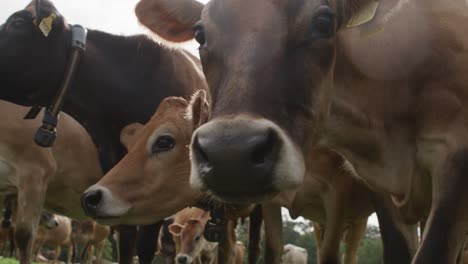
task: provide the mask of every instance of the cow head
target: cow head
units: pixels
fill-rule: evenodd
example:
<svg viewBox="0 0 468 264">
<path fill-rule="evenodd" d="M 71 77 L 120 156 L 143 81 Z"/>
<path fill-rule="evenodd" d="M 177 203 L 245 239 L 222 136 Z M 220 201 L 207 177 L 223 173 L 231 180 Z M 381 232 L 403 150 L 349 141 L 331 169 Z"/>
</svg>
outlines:
<svg viewBox="0 0 468 264">
<path fill-rule="evenodd" d="M 51 102 L 59 86 L 66 68 L 67 58 L 70 48 L 71 33 L 63 17 L 49 0 L 33 0 L 26 8 L 11 15 L 4 24 L 0 25 L 0 78 L 3 87 L 0 93 L 0 98 L 16 103 L 26 105 L 45 105 Z"/>
<path fill-rule="evenodd" d="M 205 91 L 196 93 L 192 102 L 193 115 L 187 115 L 187 109 L 189 102 L 182 98 L 170 97 L 162 101 L 153 117 L 145 126 L 139 125 L 131 125 L 122 131 L 121 140 L 129 150 L 128 154 L 109 172 L 96 184 L 92 186 L 83 194 L 82 203 L 87 214 L 99 220 L 109 222 L 113 219 L 120 217 L 119 223 L 152 223 L 157 219 L 162 219 L 196 202 L 202 194 L 191 189 L 189 184 L 190 166 L 188 144 L 189 146 L 192 133 L 201 121 L 200 117 L 205 115 L 207 106 L 205 99 Z"/>
<path fill-rule="evenodd" d="M 281 191 L 296 188 L 302 183 L 305 171 L 304 152 L 313 139 L 311 135 L 320 130 L 319 123 L 329 109 L 336 49 L 336 32 L 345 25 L 356 24 L 371 18 L 376 6 L 374 0 L 254 0 L 213 0 L 204 6 L 194 0 L 141 0 L 136 9 L 140 22 L 161 37 L 169 41 L 178 42 L 195 38 L 200 44 L 199 51 L 212 99 L 212 107 L 208 122 L 196 130 L 192 138 L 191 149 L 192 164 L 191 183 L 195 189 L 203 191 L 208 190 L 227 202 L 255 202 L 263 200 Z"/>
<path fill-rule="evenodd" d="M 199 219 L 192 219 L 183 225 L 176 223 L 169 226 L 169 230 L 174 237 L 178 237 L 180 239 L 181 247 L 178 253 L 175 258 L 177 264 L 192 264 L 196 258 L 200 255 L 201 251 L 205 248 L 208 242 L 203 236 L 204 228 L 206 222 Z"/>
<path fill-rule="evenodd" d="M 44 227 L 48 229 L 52 229 L 57 227 L 59 224 L 58 220 L 55 214 L 50 213 L 45 211 L 44 210 L 41 214 L 39 221 L 39 225 Z"/>
</svg>

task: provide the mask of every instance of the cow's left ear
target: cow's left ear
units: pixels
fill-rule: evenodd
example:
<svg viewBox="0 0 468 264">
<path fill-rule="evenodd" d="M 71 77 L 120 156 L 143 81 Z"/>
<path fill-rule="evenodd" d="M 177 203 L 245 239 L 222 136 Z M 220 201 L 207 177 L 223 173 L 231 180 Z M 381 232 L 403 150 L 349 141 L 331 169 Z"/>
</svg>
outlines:
<svg viewBox="0 0 468 264">
<path fill-rule="evenodd" d="M 138 138 L 142 131 L 144 126 L 142 124 L 138 123 L 132 123 L 134 124 L 130 124 L 123 128 L 120 134 L 120 140 L 123 145 L 129 150 L 131 148 Z"/>
<path fill-rule="evenodd" d="M 177 237 L 181 235 L 182 230 L 184 227 L 185 226 L 175 223 L 173 224 L 172 224 L 168 227 L 169 231 L 172 235 Z"/>
<path fill-rule="evenodd" d="M 194 130 L 203 124 L 207 122 L 209 114 L 209 104 L 207 98 L 207 93 L 203 90 L 198 90 L 192 97 L 189 105 L 188 114 L 191 117 L 194 129 Z"/>
</svg>

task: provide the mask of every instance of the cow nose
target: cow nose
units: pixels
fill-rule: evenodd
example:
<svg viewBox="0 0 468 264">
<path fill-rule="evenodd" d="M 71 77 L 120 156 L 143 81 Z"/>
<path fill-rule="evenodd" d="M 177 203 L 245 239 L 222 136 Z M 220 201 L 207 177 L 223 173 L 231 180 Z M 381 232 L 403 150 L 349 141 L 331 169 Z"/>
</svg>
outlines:
<svg viewBox="0 0 468 264">
<path fill-rule="evenodd" d="M 183 263 L 187 263 L 187 257 L 185 256 L 178 256 L 177 259 L 178 263 L 185 264 Z"/>
<path fill-rule="evenodd" d="M 244 194 L 272 188 L 273 182 L 272 178 L 275 162 L 278 158 L 281 147 L 281 141 L 277 132 L 272 128 L 268 126 L 258 126 L 250 123 L 246 125 L 239 124 L 239 127 L 208 127 L 204 130 L 203 126 L 198 130 L 194 136 L 192 144 L 192 154 L 195 161 L 197 163 L 196 168 L 201 181 L 209 190 L 223 198 L 223 194 Z"/>
<path fill-rule="evenodd" d="M 54 220 L 54 223 L 55 227 L 59 226 L 59 222 L 56 220 Z"/>
<path fill-rule="evenodd" d="M 97 190 L 91 190 L 86 192 L 82 195 L 81 200 L 82 206 L 87 214 L 91 216 L 95 216 L 97 210 L 101 204 L 103 199 L 103 192 L 99 189 L 95 189 Z"/>
</svg>

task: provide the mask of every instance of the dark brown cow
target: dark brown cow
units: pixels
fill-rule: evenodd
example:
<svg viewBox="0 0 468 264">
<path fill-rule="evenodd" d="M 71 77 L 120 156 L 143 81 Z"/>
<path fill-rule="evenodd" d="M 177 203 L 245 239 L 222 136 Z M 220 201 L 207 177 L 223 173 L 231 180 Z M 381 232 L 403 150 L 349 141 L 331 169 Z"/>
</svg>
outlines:
<svg viewBox="0 0 468 264">
<path fill-rule="evenodd" d="M 343 156 L 350 171 L 376 190 L 393 195 L 395 203 L 405 210 L 408 222 L 414 222 L 428 215 L 426 230 L 413 263 L 454 263 L 468 229 L 468 193 L 464 191 L 468 185 L 468 141 L 466 136 L 468 128 L 467 95 L 468 36 L 465 26 L 468 21 L 468 6 L 465 0 L 390 0 L 386 1 L 366 0 L 256 0 L 214 0 L 204 7 L 192 0 L 143 0 L 136 9 L 140 21 L 161 36 L 171 41 L 181 41 L 195 37 L 200 44 L 200 53 L 213 101 L 210 121 L 195 132 L 192 143 L 192 186 L 200 190 L 208 190 L 229 201 L 257 201 L 301 183 L 304 169 L 313 161 L 304 158 L 312 144 L 332 149 Z"/>
</svg>

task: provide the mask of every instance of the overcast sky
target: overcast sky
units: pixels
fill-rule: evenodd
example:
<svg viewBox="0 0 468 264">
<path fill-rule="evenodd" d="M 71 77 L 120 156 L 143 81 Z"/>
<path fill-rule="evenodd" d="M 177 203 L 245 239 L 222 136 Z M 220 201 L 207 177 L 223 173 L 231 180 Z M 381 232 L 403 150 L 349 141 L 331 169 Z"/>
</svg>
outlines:
<svg viewBox="0 0 468 264">
<path fill-rule="evenodd" d="M 87 28 L 100 30 L 115 34 L 128 35 L 145 33 L 146 31 L 142 26 L 138 24 L 134 11 L 135 6 L 139 0 L 52 0 L 58 10 L 66 19 L 71 24 L 81 24 Z M 31 0 L 0 0 L 0 24 L 3 24 L 11 14 L 22 9 L 29 4 Z M 187 44 L 187 48 L 197 55 L 196 44 L 193 42 Z M 209 0 L 197 0 L 201 2 L 206 2 Z"/>
<path fill-rule="evenodd" d="M 59 11 L 67 20 L 71 24 L 80 24 L 88 28 L 100 30 L 115 34 L 128 35 L 144 33 L 147 31 L 138 24 L 134 11 L 134 7 L 139 0 L 52 0 Z M 11 14 L 24 8 L 31 0 L 0 0 L 0 24 L 3 24 Z M 198 55 L 195 43 L 189 43 L 186 47 L 195 54 Z M 368 222 L 376 225 L 377 221 L 374 215 Z M 209 0 L 197 0 L 205 3 Z"/>
</svg>

